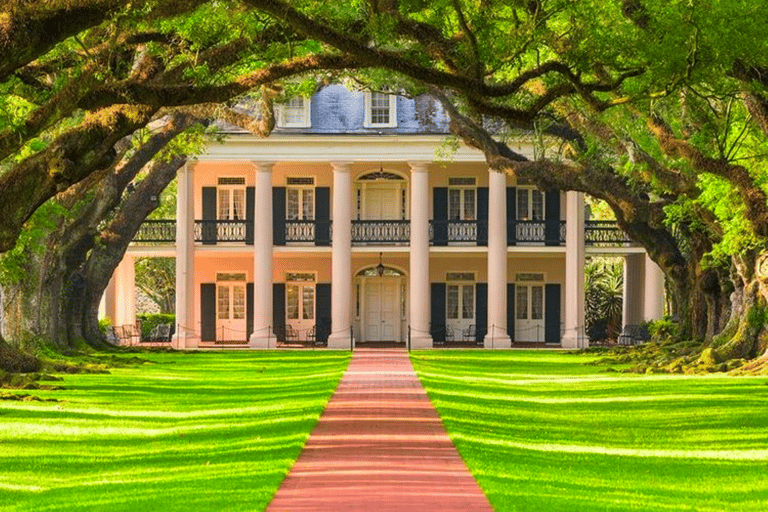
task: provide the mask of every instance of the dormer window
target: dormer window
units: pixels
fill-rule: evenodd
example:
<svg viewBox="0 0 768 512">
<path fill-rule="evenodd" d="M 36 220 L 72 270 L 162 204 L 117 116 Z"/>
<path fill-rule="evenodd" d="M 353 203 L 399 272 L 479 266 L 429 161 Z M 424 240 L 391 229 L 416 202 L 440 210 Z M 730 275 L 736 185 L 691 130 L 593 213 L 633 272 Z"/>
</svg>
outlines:
<svg viewBox="0 0 768 512">
<path fill-rule="evenodd" d="M 396 110 L 397 103 L 396 96 L 388 94 L 376 92 L 366 93 L 365 127 L 370 128 L 392 128 L 397 127 Z"/>
<path fill-rule="evenodd" d="M 278 106 L 277 111 L 277 123 L 279 127 L 290 128 L 311 128 L 310 99 L 301 97 L 296 97 L 289 100 L 285 103 Z"/>
</svg>

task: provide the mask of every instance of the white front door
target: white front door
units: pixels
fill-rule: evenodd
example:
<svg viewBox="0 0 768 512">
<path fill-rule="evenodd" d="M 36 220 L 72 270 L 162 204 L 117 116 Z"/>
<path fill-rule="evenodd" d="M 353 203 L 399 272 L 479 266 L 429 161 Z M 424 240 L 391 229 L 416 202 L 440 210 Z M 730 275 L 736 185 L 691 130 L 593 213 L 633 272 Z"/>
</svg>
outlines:
<svg viewBox="0 0 768 512">
<path fill-rule="evenodd" d="M 216 339 L 219 341 L 247 341 L 246 324 L 246 288 L 245 283 L 231 282 L 217 282 L 217 332 Z"/>
<path fill-rule="evenodd" d="M 475 317 L 475 287 L 474 283 L 448 283 L 446 289 L 446 325 L 453 341 L 460 341 L 464 338 L 463 333 L 468 332 L 471 325 L 476 324 Z"/>
<path fill-rule="evenodd" d="M 315 286 L 314 282 L 308 283 L 286 283 L 286 318 L 287 324 L 291 326 L 300 339 L 306 339 L 308 333 L 315 324 Z"/>
<path fill-rule="evenodd" d="M 365 323 L 364 327 L 365 341 L 400 341 L 399 316 L 399 279 L 376 278 L 365 281 Z"/>
<path fill-rule="evenodd" d="M 515 341 L 528 342 L 544 342 L 544 284 L 522 284 L 518 283 L 515 287 Z"/>
</svg>

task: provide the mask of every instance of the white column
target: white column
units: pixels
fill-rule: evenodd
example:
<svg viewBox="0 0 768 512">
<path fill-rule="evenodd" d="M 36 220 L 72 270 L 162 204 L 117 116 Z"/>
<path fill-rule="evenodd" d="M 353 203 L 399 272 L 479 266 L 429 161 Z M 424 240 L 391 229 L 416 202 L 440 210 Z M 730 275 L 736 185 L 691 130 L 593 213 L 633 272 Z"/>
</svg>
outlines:
<svg viewBox="0 0 768 512">
<path fill-rule="evenodd" d="M 174 335 L 173 343 L 176 348 L 196 348 L 199 340 L 196 317 L 194 310 L 195 301 L 194 278 L 195 274 L 194 245 L 194 177 L 192 168 L 188 163 L 177 172 L 176 247 L 175 259 L 176 269 L 176 294 L 175 299 L 176 331 Z"/>
<path fill-rule="evenodd" d="M 507 253 L 506 186 L 506 174 L 490 169 L 489 174 L 488 227 L 488 266 L 487 331 L 484 341 L 485 348 L 511 348 L 511 339 L 507 331 L 507 284 L 508 280 L 507 263 Z"/>
<path fill-rule="evenodd" d="M 410 275 L 409 279 L 410 307 L 409 324 L 411 328 L 411 347 L 415 349 L 431 349 L 433 345 L 432 337 L 429 332 L 430 314 L 429 255 L 429 211 L 428 164 L 424 162 L 411 162 L 411 183 L 410 246 Z"/>
<path fill-rule="evenodd" d="M 115 306 L 116 312 L 115 325 L 134 325 L 136 320 L 135 311 L 135 278 L 134 259 L 132 255 L 126 253 L 115 271 Z"/>
<path fill-rule="evenodd" d="M 644 316 L 644 320 L 658 320 L 662 318 L 664 313 L 664 305 L 665 277 L 663 272 L 653 260 L 646 254 L 645 259 Z"/>
<path fill-rule="evenodd" d="M 265 162 L 256 162 L 256 169 L 255 208 L 259 215 L 254 215 L 254 318 L 253 326 L 254 330 L 250 338 L 250 347 L 254 349 L 276 348 L 276 338 L 272 327 L 273 321 L 273 216 L 272 193 L 272 169 L 275 163 Z"/>
<path fill-rule="evenodd" d="M 351 341 L 350 325 L 352 320 L 351 313 L 351 297 L 352 287 L 351 264 L 351 215 L 352 201 L 350 167 L 350 162 L 330 162 L 333 167 L 332 248 L 331 333 L 328 339 L 328 349 L 350 349 Z"/>
<path fill-rule="evenodd" d="M 115 277 L 113 274 L 103 294 L 99 309 L 99 318 L 109 318 L 114 325 L 116 319 L 115 310 Z"/>
<path fill-rule="evenodd" d="M 566 195 L 566 241 L 564 303 L 565 303 L 564 328 L 562 343 L 563 348 L 586 348 L 588 341 L 585 335 L 584 283 L 585 279 L 584 212 L 584 198 L 581 192 L 568 191 Z"/>
<path fill-rule="evenodd" d="M 646 274 L 644 269 L 645 263 L 645 258 L 644 254 L 626 254 L 624 262 L 622 325 L 639 325 L 643 320 L 643 303 L 645 295 L 643 283 Z"/>
</svg>

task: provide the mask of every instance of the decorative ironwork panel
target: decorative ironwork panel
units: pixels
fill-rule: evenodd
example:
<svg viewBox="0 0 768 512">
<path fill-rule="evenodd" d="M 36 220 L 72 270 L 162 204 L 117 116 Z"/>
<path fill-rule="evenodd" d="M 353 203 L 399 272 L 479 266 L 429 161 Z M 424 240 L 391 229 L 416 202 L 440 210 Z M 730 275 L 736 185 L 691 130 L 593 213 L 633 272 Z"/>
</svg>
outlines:
<svg viewBox="0 0 768 512">
<path fill-rule="evenodd" d="M 315 238 L 315 220 L 306 221 L 308 220 L 285 220 L 285 234 L 286 242 L 314 242 Z"/>
<path fill-rule="evenodd" d="M 477 242 L 477 221 L 448 221 L 448 242 Z"/>
<path fill-rule="evenodd" d="M 236 242 L 246 242 L 246 221 L 238 220 L 195 220 L 195 241 Z"/>
<path fill-rule="evenodd" d="M 617 221 L 585 221 L 585 244 L 588 245 L 602 247 L 626 245 L 633 242 L 626 233 L 618 227 Z"/>
<path fill-rule="evenodd" d="M 560 242 L 563 246 L 566 242 L 566 236 L 567 232 L 566 227 L 566 221 L 561 221 L 560 226 Z"/>
<path fill-rule="evenodd" d="M 546 239 L 546 225 L 544 221 L 528 221 L 518 220 L 516 223 L 516 241 L 519 243 L 531 242 L 544 243 Z"/>
<path fill-rule="evenodd" d="M 174 243 L 176 236 L 176 220 L 145 220 L 132 240 L 135 243 Z"/>
<path fill-rule="evenodd" d="M 408 244 L 410 239 L 410 220 L 352 220 L 352 243 Z"/>
</svg>

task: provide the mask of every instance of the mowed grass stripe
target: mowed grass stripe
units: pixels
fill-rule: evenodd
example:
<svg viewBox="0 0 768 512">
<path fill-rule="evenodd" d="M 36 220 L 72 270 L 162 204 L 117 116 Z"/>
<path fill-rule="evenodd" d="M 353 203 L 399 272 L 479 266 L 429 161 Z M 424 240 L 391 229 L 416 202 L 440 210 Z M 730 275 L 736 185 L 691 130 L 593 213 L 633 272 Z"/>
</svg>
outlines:
<svg viewBox="0 0 768 512">
<path fill-rule="evenodd" d="M 768 406 L 768 378 L 701 377 L 607 374 L 605 367 L 584 364 L 594 361 L 594 356 L 537 351 L 487 352 L 442 351 L 412 353 L 412 361 L 453 442 L 497 511 L 620 511 L 628 510 L 768 511 Z"/>
<path fill-rule="evenodd" d="M 59 402 L 0 402 L 0 510 L 164 510 L 262 510 L 268 503 L 298 455 L 349 363 L 349 354 L 341 352 L 288 352 L 149 353 L 145 356 L 150 363 L 113 369 L 109 375 L 65 375 L 61 391 L 23 391 L 45 398 L 56 398 Z"/>
</svg>

